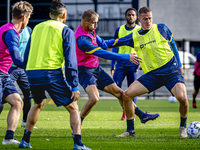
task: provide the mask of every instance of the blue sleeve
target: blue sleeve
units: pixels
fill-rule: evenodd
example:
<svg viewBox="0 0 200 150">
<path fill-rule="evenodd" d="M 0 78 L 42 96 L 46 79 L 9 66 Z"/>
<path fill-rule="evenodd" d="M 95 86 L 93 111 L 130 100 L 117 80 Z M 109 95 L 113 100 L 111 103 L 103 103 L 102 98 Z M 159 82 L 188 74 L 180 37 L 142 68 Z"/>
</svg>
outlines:
<svg viewBox="0 0 200 150">
<path fill-rule="evenodd" d="M 170 42 L 172 40 L 171 37 L 172 39 L 172 34 L 168 27 L 164 24 L 157 24 L 158 29 L 160 33 L 164 38 Z"/>
<path fill-rule="evenodd" d="M 96 50 L 94 53 L 91 54 L 98 56 L 99 57 L 105 58 L 103 59 L 116 60 L 125 60 L 129 61 L 130 57 L 130 55 L 128 54 L 121 54 L 115 53 L 101 49 Z"/>
<path fill-rule="evenodd" d="M 28 58 L 30 47 L 31 38 L 29 38 L 29 40 L 26 46 L 25 53 L 24 52 L 24 57 L 23 68 L 25 69 L 27 64 Z"/>
<path fill-rule="evenodd" d="M 97 35 L 96 37 L 98 46 L 102 48 L 103 49 L 107 49 L 108 48 L 104 40 Z"/>
<path fill-rule="evenodd" d="M 3 34 L 3 39 L 5 40 L 3 40 L 9 51 L 9 52 L 14 64 L 17 66 L 22 68 L 23 66 L 23 60 L 20 55 L 19 48 L 19 37 L 17 33 L 13 30 L 9 30 Z"/>
<path fill-rule="evenodd" d="M 170 43 L 171 46 L 174 54 L 178 62 L 179 67 L 182 67 L 182 63 L 181 63 L 179 54 L 178 49 L 174 40 L 174 39 L 173 37 Z"/>
<path fill-rule="evenodd" d="M 158 29 L 160 33 L 165 39 L 169 41 L 170 45 L 175 56 L 178 62 L 179 67 L 183 67 L 182 66 L 179 55 L 177 47 L 173 37 L 173 35 L 171 31 L 169 29 L 165 24 L 158 24 L 157 27 L 158 25 Z"/>
<path fill-rule="evenodd" d="M 118 27 L 115 32 L 114 37 L 114 39 L 117 39 L 118 37 L 118 35 L 120 27 Z M 110 69 L 114 69 L 115 63 L 116 61 L 115 60 L 111 60 L 111 65 Z M 114 47 L 113 49 L 112 47 L 112 52 L 118 53 L 118 49 L 119 51 L 118 47 Z"/>
<path fill-rule="evenodd" d="M 66 79 L 69 84 L 72 88 L 72 91 L 77 91 L 79 90 L 78 85 L 79 84 L 78 77 L 78 72 L 77 61 L 75 49 L 75 37 L 74 33 L 70 28 L 66 27 L 64 27 L 62 32 L 63 40 L 63 46 L 65 61 L 65 73 Z"/>
<path fill-rule="evenodd" d="M 98 49 L 100 49 L 102 48 L 94 45 L 93 44 L 90 37 L 86 36 L 81 36 L 77 38 L 77 45 L 80 50 L 86 53 L 92 54 L 92 53 Z"/>
<path fill-rule="evenodd" d="M 80 50 L 86 53 L 95 55 L 99 57 L 101 57 L 107 59 L 114 60 L 112 59 L 119 60 L 128 60 L 130 59 L 130 55 L 128 54 L 120 54 L 107 51 L 103 49 L 102 48 L 95 45 L 94 46 L 91 40 L 88 36 L 79 36 L 77 40 L 77 44 Z"/>
<path fill-rule="evenodd" d="M 134 47 L 133 38 L 132 37 L 132 33 L 131 33 L 126 36 L 121 38 L 108 40 L 105 41 L 108 47 L 111 48 L 121 46 L 127 45 L 126 46 Z"/>
<path fill-rule="evenodd" d="M 31 28 L 27 26 L 30 36 L 32 32 L 32 29 Z"/>
<path fill-rule="evenodd" d="M 115 32 L 114 37 L 114 39 L 117 39 L 118 38 L 119 28 L 121 27 L 118 27 Z"/>
</svg>

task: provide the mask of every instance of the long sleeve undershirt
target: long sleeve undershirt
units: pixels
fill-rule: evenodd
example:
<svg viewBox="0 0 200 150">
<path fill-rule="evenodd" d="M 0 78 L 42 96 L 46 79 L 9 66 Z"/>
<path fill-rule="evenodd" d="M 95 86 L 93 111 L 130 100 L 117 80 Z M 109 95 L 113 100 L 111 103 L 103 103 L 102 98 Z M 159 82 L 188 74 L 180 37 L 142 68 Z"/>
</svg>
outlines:
<svg viewBox="0 0 200 150">
<path fill-rule="evenodd" d="M 23 66 L 23 60 L 20 55 L 19 48 L 19 37 L 17 33 L 13 30 L 9 30 L 5 32 L 4 31 L 2 38 L 4 43 L 7 47 L 9 51 L 9 52 L 14 64 L 17 66 L 22 68 Z"/>
<path fill-rule="evenodd" d="M 104 40 L 98 36 L 97 37 L 97 42 L 98 46 L 93 44 L 90 37 L 86 36 L 79 36 L 77 40 L 77 44 L 80 50 L 86 53 L 95 55 L 96 56 L 101 57 L 107 59 L 114 60 L 112 59 L 119 60 L 125 60 L 129 61 L 130 57 L 129 54 L 121 54 L 115 53 L 108 51 L 107 51 L 103 49 L 107 49 L 107 45 L 106 45 Z"/>
</svg>

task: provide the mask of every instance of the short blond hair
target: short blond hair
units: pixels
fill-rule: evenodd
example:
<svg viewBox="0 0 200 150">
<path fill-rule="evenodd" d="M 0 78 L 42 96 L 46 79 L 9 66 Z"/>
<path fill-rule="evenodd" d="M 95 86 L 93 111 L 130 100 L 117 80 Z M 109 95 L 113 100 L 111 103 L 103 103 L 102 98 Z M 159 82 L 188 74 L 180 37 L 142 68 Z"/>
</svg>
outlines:
<svg viewBox="0 0 200 150">
<path fill-rule="evenodd" d="M 91 9 L 88 9 L 84 11 L 82 15 L 82 21 L 83 19 L 90 20 L 95 17 L 99 17 L 99 16 L 96 12 Z"/>
<path fill-rule="evenodd" d="M 20 18 L 25 15 L 27 16 L 33 12 L 33 8 L 31 4 L 25 1 L 21 1 L 16 3 L 12 6 L 12 16 L 15 18 Z"/>
</svg>

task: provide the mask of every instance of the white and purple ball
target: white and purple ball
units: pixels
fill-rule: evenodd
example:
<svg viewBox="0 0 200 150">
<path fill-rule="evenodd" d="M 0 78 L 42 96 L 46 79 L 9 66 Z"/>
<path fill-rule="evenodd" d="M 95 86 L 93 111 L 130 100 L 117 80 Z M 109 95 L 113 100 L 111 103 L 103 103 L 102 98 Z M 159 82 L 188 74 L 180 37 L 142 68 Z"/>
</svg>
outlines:
<svg viewBox="0 0 200 150">
<path fill-rule="evenodd" d="M 195 122 L 190 123 L 187 128 L 187 133 L 190 139 L 191 138 L 200 138 L 200 122 L 195 121 Z"/>
</svg>

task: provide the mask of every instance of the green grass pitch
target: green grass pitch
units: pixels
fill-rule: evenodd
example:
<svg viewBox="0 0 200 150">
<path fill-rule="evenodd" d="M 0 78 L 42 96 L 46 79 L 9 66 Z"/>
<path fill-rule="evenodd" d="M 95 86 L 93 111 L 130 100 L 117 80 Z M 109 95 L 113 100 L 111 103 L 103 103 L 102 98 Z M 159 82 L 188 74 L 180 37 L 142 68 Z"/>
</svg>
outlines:
<svg viewBox="0 0 200 150">
<path fill-rule="evenodd" d="M 136 137 L 117 138 L 116 135 L 123 133 L 126 129 L 126 121 L 121 121 L 122 110 L 119 104 L 118 100 L 108 99 L 101 99 L 94 107 L 90 114 L 85 119 L 82 126 L 82 141 L 87 146 L 94 150 L 169 150 L 200 150 L 200 139 L 179 139 L 179 131 L 180 117 L 178 109 L 179 107 L 179 103 L 169 103 L 168 100 L 138 100 L 137 104 L 140 109 L 149 113 L 160 113 L 160 117 L 154 121 L 150 121 L 145 124 L 141 124 L 139 118 L 136 116 L 135 125 Z M 51 99 L 48 99 L 46 104 L 40 115 L 36 125 L 39 128 L 33 130 L 30 143 L 34 149 L 43 150 L 73 150 L 73 141 L 69 121 L 69 114 L 64 107 L 57 107 L 54 105 L 49 105 L 48 102 Z M 6 118 L 10 106 L 6 104 L 2 113 L 0 116 L 0 140 L 3 140 L 6 130 Z M 187 125 L 194 121 L 200 121 L 200 102 L 197 100 L 197 109 L 193 109 L 191 104 L 188 115 Z M 21 141 L 23 135 L 24 129 L 20 124 L 21 122 L 21 118 L 14 137 Z M 0 150 L 18 149 L 18 146 L 2 145 L 0 143 Z M 78 99 L 79 108 L 81 109 L 86 99 Z M 190 105 L 193 101 L 189 101 Z"/>
</svg>

